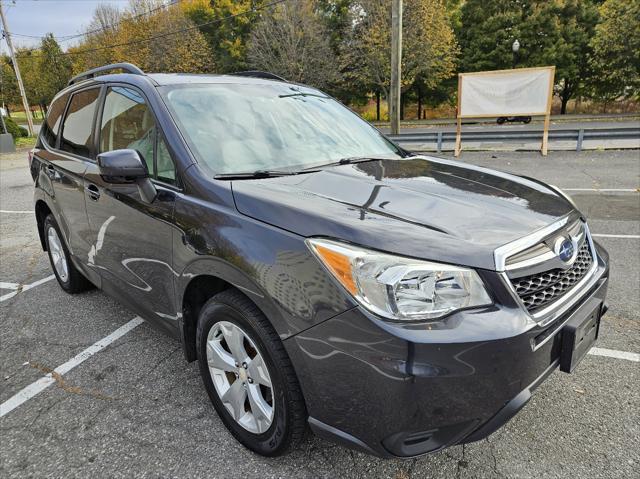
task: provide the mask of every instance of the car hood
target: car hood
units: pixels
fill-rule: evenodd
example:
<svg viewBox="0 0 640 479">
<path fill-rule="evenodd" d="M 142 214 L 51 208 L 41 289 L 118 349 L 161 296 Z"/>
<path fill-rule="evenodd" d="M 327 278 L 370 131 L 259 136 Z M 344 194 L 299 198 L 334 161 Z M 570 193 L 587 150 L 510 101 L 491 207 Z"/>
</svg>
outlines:
<svg viewBox="0 0 640 479">
<path fill-rule="evenodd" d="M 418 258 L 489 269 L 495 269 L 493 252 L 496 248 L 533 232 L 572 212 L 573 208 L 565 199 L 543 184 L 506 173 L 437 158 L 412 157 L 407 159 L 381 160 L 331 167 L 315 173 L 266 179 L 234 181 L 232 187 L 237 208 L 242 214 L 303 236 L 323 236 L 359 244 L 370 248 Z"/>
</svg>

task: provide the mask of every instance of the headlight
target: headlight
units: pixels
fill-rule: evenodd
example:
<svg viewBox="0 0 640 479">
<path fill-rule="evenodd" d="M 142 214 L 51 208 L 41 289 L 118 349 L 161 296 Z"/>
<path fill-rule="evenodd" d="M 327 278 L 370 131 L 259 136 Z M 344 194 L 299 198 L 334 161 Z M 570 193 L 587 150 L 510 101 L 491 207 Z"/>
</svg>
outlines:
<svg viewBox="0 0 640 479">
<path fill-rule="evenodd" d="M 390 255 L 324 239 L 308 239 L 307 243 L 311 250 L 335 277 L 364 307 L 381 316 L 396 320 L 434 320 L 459 309 L 493 304 L 481 280 L 475 271 L 465 268 Z"/>
</svg>

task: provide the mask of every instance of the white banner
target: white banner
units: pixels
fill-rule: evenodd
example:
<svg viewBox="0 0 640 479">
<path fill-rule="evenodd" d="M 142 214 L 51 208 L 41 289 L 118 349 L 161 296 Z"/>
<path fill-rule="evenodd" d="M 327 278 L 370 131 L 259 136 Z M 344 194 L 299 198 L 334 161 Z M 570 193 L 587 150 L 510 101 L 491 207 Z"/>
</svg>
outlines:
<svg viewBox="0 0 640 479">
<path fill-rule="evenodd" d="M 543 67 L 469 73 L 459 74 L 459 117 L 480 117 L 526 115 L 548 115 L 550 106 L 550 97 L 552 93 L 555 67 Z"/>
</svg>

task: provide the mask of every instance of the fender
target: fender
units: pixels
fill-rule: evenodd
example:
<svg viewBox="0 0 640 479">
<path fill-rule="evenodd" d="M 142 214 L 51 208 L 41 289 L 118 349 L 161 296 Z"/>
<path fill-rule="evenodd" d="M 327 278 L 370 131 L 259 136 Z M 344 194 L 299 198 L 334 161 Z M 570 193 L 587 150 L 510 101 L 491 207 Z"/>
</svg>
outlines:
<svg viewBox="0 0 640 479">
<path fill-rule="evenodd" d="M 184 294 L 190 282 L 198 277 L 208 276 L 217 278 L 240 290 L 254 302 L 271 322 L 274 328 L 282 339 L 290 336 L 293 332 L 282 316 L 277 305 L 259 283 L 249 276 L 246 272 L 226 261 L 215 257 L 206 257 L 193 260 L 176 278 L 176 305 L 182 305 L 184 300 Z M 181 324 L 183 319 L 180 313 L 179 318 Z"/>
</svg>

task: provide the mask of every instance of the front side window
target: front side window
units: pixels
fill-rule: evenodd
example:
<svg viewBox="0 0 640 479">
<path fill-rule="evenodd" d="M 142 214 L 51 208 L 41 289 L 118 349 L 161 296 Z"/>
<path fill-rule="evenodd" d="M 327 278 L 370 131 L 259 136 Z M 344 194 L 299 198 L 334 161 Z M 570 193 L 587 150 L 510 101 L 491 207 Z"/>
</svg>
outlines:
<svg viewBox="0 0 640 479">
<path fill-rule="evenodd" d="M 157 152 L 156 156 L 157 170 L 157 178 L 162 181 L 171 184 L 175 182 L 176 178 L 175 167 L 167 146 L 161 135 L 158 135 Z"/>
<path fill-rule="evenodd" d="M 141 94 L 134 89 L 123 87 L 110 87 L 107 91 L 102 115 L 100 133 L 100 152 L 122 149 L 135 149 L 145 161 L 149 175 L 168 183 L 175 183 L 175 167 L 161 133 L 159 131 L 150 108 Z"/>
<path fill-rule="evenodd" d="M 100 134 L 100 152 L 104 152 L 121 149 L 136 149 L 146 163 L 150 175 L 154 176 L 153 156 L 156 133 L 155 121 L 151 112 L 143 97 L 135 90 L 122 87 L 113 87 L 108 89 L 102 115 Z"/>
<path fill-rule="evenodd" d="M 92 133 L 93 120 L 98 100 L 100 90 L 97 88 L 86 90 L 73 94 L 64 121 L 61 140 L 60 149 L 84 157 L 89 157 L 91 153 Z"/>
<path fill-rule="evenodd" d="M 220 83 L 218 84 L 182 85 L 162 87 L 161 91 L 177 124 L 199 162 L 207 166 L 215 174 L 229 174 L 267 169 L 274 170 L 305 168 L 333 162 L 348 157 L 377 157 L 400 158 L 402 153 L 369 124 L 335 100 L 316 90 L 292 84 L 236 84 Z"/>
<path fill-rule="evenodd" d="M 49 107 L 46 120 L 43 123 L 41 129 L 41 138 L 51 147 L 57 147 L 57 138 L 61 120 L 70 94 L 64 94 L 53 101 Z"/>
</svg>

